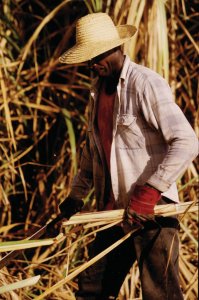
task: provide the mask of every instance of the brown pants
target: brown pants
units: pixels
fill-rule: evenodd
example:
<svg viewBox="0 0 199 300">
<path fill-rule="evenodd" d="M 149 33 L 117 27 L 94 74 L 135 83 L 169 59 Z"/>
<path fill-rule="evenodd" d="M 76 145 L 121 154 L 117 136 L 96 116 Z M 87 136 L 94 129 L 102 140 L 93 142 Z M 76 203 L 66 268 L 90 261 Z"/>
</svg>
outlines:
<svg viewBox="0 0 199 300">
<path fill-rule="evenodd" d="M 131 267 L 136 259 L 137 259 L 140 272 L 143 300 L 182 300 L 183 296 L 179 285 L 178 272 L 178 259 L 179 251 L 178 228 L 178 222 L 176 218 L 172 217 L 165 218 L 163 217 L 157 217 L 155 221 L 145 222 L 145 228 L 133 235 L 95 264 L 80 274 L 79 279 L 79 290 L 76 295 L 76 300 L 99 300 L 116 299 L 122 284 Z M 90 256 L 92 257 L 96 255 L 119 239 L 124 235 L 123 228 L 116 226 L 96 234 L 96 238 L 90 250 Z"/>
</svg>

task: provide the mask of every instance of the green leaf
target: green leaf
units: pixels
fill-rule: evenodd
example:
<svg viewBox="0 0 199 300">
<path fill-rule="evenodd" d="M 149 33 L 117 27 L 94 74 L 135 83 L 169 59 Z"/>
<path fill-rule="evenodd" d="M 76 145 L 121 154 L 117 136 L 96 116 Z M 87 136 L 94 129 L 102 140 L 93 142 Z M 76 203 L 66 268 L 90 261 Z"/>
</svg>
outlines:
<svg viewBox="0 0 199 300">
<path fill-rule="evenodd" d="M 73 126 L 71 119 L 71 117 L 70 112 L 66 109 L 62 109 L 62 112 L 65 118 L 65 120 L 68 130 L 69 140 L 71 148 L 71 153 L 72 161 L 74 172 L 75 175 L 77 171 L 77 167 L 76 150 L 76 141 L 75 134 Z"/>
</svg>

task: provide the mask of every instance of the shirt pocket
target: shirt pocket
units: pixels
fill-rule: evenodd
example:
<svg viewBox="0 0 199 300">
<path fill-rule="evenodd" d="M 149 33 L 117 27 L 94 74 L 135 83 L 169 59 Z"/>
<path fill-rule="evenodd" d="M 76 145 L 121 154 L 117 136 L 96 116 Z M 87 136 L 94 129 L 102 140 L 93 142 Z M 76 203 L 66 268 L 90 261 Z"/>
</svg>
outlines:
<svg viewBox="0 0 199 300">
<path fill-rule="evenodd" d="M 122 115 L 117 115 L 117 121 L 116 142 L 116 147 L 120 148 L 121 149 L 140 149 L 145 147 L 145 139 L 138 123 L 137 117 L 133 115 L 127 114 L 120 114 Z"/>
</svg>

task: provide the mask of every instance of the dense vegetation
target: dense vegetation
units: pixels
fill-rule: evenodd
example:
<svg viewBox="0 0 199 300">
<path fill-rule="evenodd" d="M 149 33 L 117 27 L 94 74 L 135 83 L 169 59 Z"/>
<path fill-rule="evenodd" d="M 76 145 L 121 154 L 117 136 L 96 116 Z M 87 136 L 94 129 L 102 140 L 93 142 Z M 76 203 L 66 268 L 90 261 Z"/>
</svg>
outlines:
<svg viewBox="0 0 199 300">
<path fill-rule="evenodd" d="M 83 63 L 75 66 L 61 65 L 58 60 L 59 56 L 75 42 L 75 21 L 80 17 L 90 12 L 104 11 L 110 14 L 116 24 L 133 24 L 139 28 L 138 33 L 124 49 L 134 61 L 154 69 L 167 79 L 171 86 L 175 100 L 181 108 L 197 133 L 197 112 L 198 84 L 197 79 L 198 69 L 197 60 L 199 49 L 197 42 L 198 35 L 197 20 L 198 16 L 197 1 L 179 0 L 166 1 L 160 0 L 93 0 L 77 1 L 3 0 L 0 5 L 0 163 L 0 242 L 21 240 L 27 237 L 30 230 L 34 230 L 47 221 L 52 214 L 58 214 L 58 205 L 68 194 L 71 181 L 78 168 L 78 160 L 84 141 L 87 124 L 87 108 L 90 86 L 89 72 Z M 41 274 L 40 281 L 34 285 L 2 294 L 0 299 L 34 299 L 81 265 L 87 258 L 87 245 L 94 235 L 85 236 L 90 232 L 94 232 L 94 228 L 84 229 L 77 227 L 68 227 L 65 238 L 50 246 L 31 248 L 22 256 L 12 260 L 8 266 L 0 270 L 0 286 Z M 197 299 L 197 213 L 184 214 L 181 224 L 180 280 L 186 299 Z M 182 202 L 197 200 L 197 171 L 195 161 L 178 181 L 179 194 Z M 135 263 L 120 292 L 120 299 L 139 299 L 141 296 L 138 270 Z M 53 291 L 46 299 L 74 299 L 74 292 L 77 286 L 75 277 L 66 284 Z M 95 198 L 92 190 L 86 201 L 89 208 L 95 209 Z M 80 237 L 84 237 L 80 243 L 74 243 Z"/>
</svg>

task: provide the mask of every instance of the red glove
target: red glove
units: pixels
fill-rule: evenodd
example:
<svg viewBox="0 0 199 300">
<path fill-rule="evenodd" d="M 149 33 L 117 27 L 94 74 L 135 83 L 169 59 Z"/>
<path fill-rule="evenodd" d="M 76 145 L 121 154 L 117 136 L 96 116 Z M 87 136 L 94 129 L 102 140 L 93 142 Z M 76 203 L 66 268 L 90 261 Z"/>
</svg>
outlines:
<svg viewBox="0 0 199 300">
<path fill-rule="evenodd" d="M 137 224 L 141 225 L 141 221 L 146 221 L 147 219 L 151 219 L 150 215 L 154 215 L 154 208 L 157 203 L 160 200 L 161 196 L 161 192 L 156 189 L 147 185 L 141 186 L 137 185 L 134 190 L 133 194 L 126 209 L 125 214 L 125 218 L 128 224 L 132 225 L 136 223 Z"/>
</svg>

